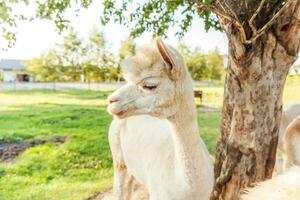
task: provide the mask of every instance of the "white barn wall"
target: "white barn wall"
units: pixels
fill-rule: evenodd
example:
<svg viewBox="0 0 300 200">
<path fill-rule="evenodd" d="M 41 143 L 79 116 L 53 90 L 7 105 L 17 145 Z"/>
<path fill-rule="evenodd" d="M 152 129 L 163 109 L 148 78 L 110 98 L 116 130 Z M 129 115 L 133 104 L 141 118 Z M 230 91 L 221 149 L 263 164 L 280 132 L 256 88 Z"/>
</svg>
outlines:
<svg viewBox="0 0 300 200">
<path fill-rule="evenodd" d="M 16 75 L 17 73 L 13 71 L 4 71 L 6 70 L 2 71 L 3 77 L 3 82 L 15 82 L 16 80 Z"/>
</svg>

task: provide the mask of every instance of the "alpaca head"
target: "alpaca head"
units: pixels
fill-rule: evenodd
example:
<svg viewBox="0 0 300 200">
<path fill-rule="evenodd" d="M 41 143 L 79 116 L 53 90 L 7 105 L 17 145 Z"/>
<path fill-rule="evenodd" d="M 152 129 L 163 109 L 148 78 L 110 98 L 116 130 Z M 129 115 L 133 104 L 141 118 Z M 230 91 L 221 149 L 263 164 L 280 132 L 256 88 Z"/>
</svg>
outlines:
<svg viewBox="0 0 300 200">
<path fill-rule="evenodd" d="M 160 39 L 156 39 L 154 43 L 138 50 L 135 55 L 124 60 L 121 64 L 122 71 L 127 84 L 123 86 L 108 97 L 108 112 L 120 118 L 128 117 L 133 115 L 146 114 L 163 118 L 169 117 L 175 114 L 178 110 L 178 100 L 181 94 L 183 83 L 188 77 L 187 69 L 184 61 L 180 53 L 170 46 L 163 43 Z"/>
</svg>

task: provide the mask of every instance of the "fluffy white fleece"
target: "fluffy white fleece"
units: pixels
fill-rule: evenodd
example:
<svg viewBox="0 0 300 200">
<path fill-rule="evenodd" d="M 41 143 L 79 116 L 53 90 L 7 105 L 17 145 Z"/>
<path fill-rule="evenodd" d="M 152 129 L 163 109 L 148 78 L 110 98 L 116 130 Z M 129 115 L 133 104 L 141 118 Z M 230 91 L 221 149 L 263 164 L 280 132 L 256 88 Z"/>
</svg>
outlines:
<svg viewBox="0 0 300 200">
<path fill-rule="evenodd" d="M 300 200 L 300 167 L 296 166 L 289 169 L 285 172 L 284 173 L 264 182 L 263 182 L 259 184 L 255 187 L 250 189 L 248 193 L 242 196 L 242 200 Z"/>
</svg>

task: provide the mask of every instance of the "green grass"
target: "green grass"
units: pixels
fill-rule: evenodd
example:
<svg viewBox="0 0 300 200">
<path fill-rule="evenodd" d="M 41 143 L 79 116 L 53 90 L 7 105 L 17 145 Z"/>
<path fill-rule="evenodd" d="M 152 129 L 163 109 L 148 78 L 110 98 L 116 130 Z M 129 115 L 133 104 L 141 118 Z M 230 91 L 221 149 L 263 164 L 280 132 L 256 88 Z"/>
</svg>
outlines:
<svg viewBox="0 0 300 200">
<path fill-rule="evenodd" d="M 217 143 L 216 139 L 219 132 L 220 120 L 220 112 L 216 112 L 212 113 L 203 113 L 199 114 L 198 119 L 199 124 L 200 134 L 204 141 L 211 155 L 214 155 L 215 153 L 216 141 Z"/>
<path fill-rule="evenodd" d="M 300 75 L 296 75 L 298 76 L 289 76 L 287 79 L 286 84 L 284 89 L 283 100 L 284 107 L 286 107 L 293 104 L 300 103 L 300 93 L 299 95 L 300 89 Z"/>
<path fill-rule="evenodd" d="M 216 108 L 221 109 L 223 101 L 223 85 L 219 85 L 215 86 L 201 87 L 196 88 L 199 89 L 203 91 L 203 95 L 202 104 L 203 105 Z M 197 97 L 196 102 L 198 106 L 199 104 L 199 100 Z"/>
<path fill-rule="evenodd" d="M 0 163 L 0 200 L 83 200 L 98 192 L 104 191 L 112 186 L 112 161 L 107 139 L 107 132 L 111 118 L 106 111 L 106 98 L 109 92 L 81 91 L 23 91 L 21 92 L 0 92 L 0 143 L 8 141 L 17 141 L 41 139 L 66 138 L 66 143 L 59 145 L 48 143 L 28 149 L 16 159 L 15 163 Z M 211 154 L 215 154 L 216 139 L 219 131 L 220 117 L 220 109 L 222 105 L 223 86 L 219 85 L 199 88 L 204 91 L 203 104 L 210 107 L 215 107 L 218 111 L 210 113 L 200 112 L 198 119 L 200 127 L 200 133 Z M 296 91 L 300 91 L 300 77 L 289 77 L 284 91 L 284 105 L 287 106 L 296 102 L 300 102 L 300 97 Z"/>
<path fill-rule="evenodd" d="M 74 200 L 87 198 L 96 192 L 104 190 L 111 186 L 112 179 L 111 158 L 107 141 L 107 131 L 111 118 L 106 112 L 105 101 L 107 93 L 79 91 L 66 91 L 62 92 L 46 91 L 32 91 L 28 92 L 12 92 L 0 93 L 0 142 L 10 141 L 31 140 L 45 138 L 65 138 L 66 142 L 61 145 L 56 145 L 49 143 L 28 149 L 21 155 L 16 160 L 15 164 L 0 164 L 0 200 L 23 200 L 31 199 L 42 200 L 51 199 L 56 200 L 65 199 Z"/>
</svg>

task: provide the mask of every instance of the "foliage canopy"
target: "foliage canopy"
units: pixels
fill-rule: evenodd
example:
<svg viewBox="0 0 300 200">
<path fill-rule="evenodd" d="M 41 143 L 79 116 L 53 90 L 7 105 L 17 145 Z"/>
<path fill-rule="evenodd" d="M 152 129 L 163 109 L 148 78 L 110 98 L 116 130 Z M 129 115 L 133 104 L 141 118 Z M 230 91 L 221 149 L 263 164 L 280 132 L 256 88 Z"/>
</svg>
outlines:
<svg viewBox="0 0 300 200">
<path fill-rule="evenodd" d="M 193 17 L 197 15 L 204 20 L 206 30 L 212 27 L 220 30 L 220 27 L 216 17 L 207 12 L 198 13 L 194 5 L 191 1 L 179 0 L 170 1 L 158 0 L 150 0 L 143 3 L 139 1 L 129 0 L 122 1 L 112 0 L 104 0 L 99 8 L 101 11 L 101 23 L 105 25 L 111 21 L 117 22 L 127 26 L 132 30 L 132 36 L 137 36 L 147 30 L 152 32 L 156 35 L 164 35 L 170 27 L 174 26 L 175 24 L 179 26 L 178 32 L 176 34 L 179 36 L 183 36 L 192 22 Z M 81 0 L 77 1 L 63 0 L 55 0 L 37 1 L 21 0 L 7 1 L 0 1 L 0 19 L 1 39 L 4 39 L 8 41 L 8 46 L 11 47 L 16 39 L 15 28 L 19 21 L 39 19 L 48 19 L 53 21 L 56 25 L 58 31 L 61 32 L 69 25 L 69 21 L 65 15 L 66 12 L 71 8 L 79 12 L 80 9 L 88 8 L 95 1 L 91 0 Z M 20 12 L 23 8 L 29 8 L 36 10 L 32 13 Z M 205 3 L 209 3 L 211 0 L 205 0 Z"/>
</svg>

